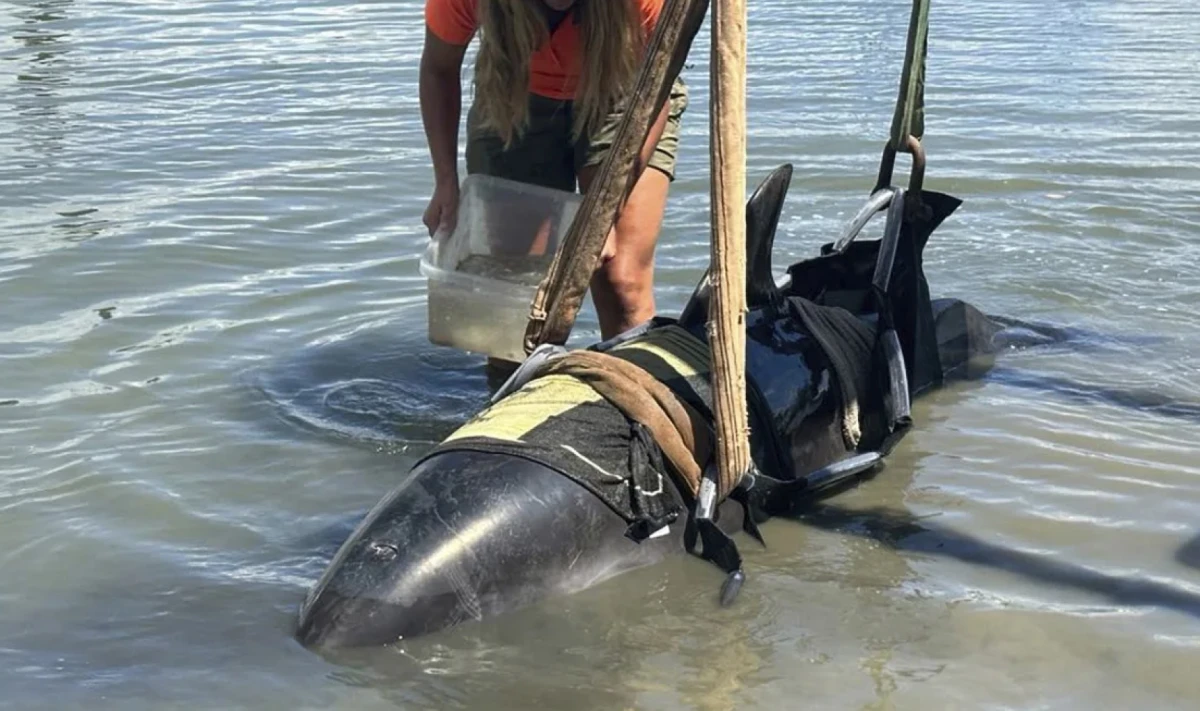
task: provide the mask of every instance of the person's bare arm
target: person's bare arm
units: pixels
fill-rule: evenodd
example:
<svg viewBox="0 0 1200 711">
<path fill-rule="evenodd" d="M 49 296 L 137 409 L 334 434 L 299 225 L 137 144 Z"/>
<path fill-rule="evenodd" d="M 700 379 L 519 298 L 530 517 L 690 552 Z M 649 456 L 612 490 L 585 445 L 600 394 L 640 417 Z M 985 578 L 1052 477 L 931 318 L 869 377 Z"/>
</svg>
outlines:
<svg viewBox="0 0 1200 711">
<path fill-rule="evenodd" d="M 456 223 L 459 192 L 457 169 L 457 148 L 462 99 L 461 70 L 467 45 L 454 45 L 441 40 L 427 28 L 419 72 L 419 93 L 422 119 L 431 157 L 435 185 L 433 195 L 423 216 L 423 221 L 432 237 L 440 230 L 452 230 Z"/>
<path fill-rule="evenodd" d="M 422 118 L 433 165 L 435 180 L 440 185 L 457 179 L 457 147 L 462 98 L 461 81 L 461 70 L 467 45 L 452 45 L 440 39 L 427 28 L 419 72 L 419 94 Z"/>
</svg>

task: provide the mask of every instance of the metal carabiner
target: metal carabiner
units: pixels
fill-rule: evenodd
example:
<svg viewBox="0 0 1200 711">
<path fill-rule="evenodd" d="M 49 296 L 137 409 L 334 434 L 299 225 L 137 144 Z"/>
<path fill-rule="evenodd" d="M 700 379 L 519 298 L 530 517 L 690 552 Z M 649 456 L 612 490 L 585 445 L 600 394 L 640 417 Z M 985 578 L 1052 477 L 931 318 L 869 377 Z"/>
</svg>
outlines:
<svg viewBox="0 0 1200 711">
<path fill-rule="evenodd" d="M 912 135 L 908 135 L 905 140 L 904 151 L 912 156 L 912 166 L 909 179 L 908 190 L 910 197 L 909 203 L 915 206 L 919 204 L 926 167 L 926 154 L 920 139 Z M 885 145 L 875 188 L 875 192 L 891 186 L 893 177 L 896 156 L 898 151 L 890 141 Z"/>
</svg>

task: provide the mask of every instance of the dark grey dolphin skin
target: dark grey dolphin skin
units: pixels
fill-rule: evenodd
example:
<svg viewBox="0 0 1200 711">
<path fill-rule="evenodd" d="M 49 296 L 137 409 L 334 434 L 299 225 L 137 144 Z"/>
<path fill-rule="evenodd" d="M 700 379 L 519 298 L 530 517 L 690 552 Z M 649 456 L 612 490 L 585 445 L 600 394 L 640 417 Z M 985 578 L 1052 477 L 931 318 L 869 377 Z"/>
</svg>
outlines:
<svg viewBox="0 0 1200 711">
<path fill-rule="evenodd" d="M 686 553 L 682 517 L 662 535 L 637 543 L 626 536 L 627 523 L 594 495 L 564 475 L 526 459 L 501 454 L 451 451 L 423 460 L 370 512 L 342 546 L 301 606 L 296 637 L 309 648 L 381 645 L 508 612 L 552 595 L 573 593 L 627 571 Z M 759 470 L 778 479 L 796 479 L 849 456 L 839 429 L 836 375 L 825 353 L 776 302 L 791 286 L 772 277 L 770 258 L 777 223 L 790 179 L 790 165 L 768 176 L 747 205 L 748 288 L 747 369 L 768 410 L 777 445 L 773 456 L 757 441 L 752 445 Z M 990 368 L 1003 326 L 961 300 L 942 299 L 931 302 L 942 380 L 974 376 Z M 704 339 L 707 288 L 704 279 L 677 323 Z M 720 527 L 732 536 L 741 532 L 744 514 L 741 505 L 726 500 L 717 514 Z M 678 490 L 671 491 L 677 502 L 684 501 Z"/>
</svg>

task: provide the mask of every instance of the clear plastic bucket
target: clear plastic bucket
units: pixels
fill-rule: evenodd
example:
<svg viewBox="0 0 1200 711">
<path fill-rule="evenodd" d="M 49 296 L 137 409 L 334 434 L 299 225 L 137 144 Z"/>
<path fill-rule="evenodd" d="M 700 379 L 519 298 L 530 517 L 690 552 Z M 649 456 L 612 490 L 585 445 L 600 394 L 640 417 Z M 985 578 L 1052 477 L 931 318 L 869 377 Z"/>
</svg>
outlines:
<svg viewBox="0 0 1200 711">
<path fill-rule="evenodd" d="M 531 302 L 582 200 L 580 195 L 483 175 L 470 175 L 462 182 L 456 226 L 450 235 L 436 235 L 422 257 L 419 270 L 428 280 L 428 338 L 433 343 L 518 362 L 525 359 L 523 343 Z"/>
</svg>

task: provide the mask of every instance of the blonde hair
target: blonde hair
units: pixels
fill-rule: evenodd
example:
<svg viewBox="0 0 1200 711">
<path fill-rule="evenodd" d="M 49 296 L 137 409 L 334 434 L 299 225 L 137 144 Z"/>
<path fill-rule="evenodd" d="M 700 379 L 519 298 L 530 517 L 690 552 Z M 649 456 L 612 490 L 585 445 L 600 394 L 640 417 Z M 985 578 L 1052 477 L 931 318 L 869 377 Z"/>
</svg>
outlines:
<svg viewBox="0 0 1200 711">
<path fill-rule="evenodd" d="M 475 96 L 481 126 L 497 133 L 507 146 L 524 131 L 528 118 L 530 57 L 549 37 L 548 27 L 539 5 L 543 0 L 478 0 L 478 21 L 480 40 L 474 76 Z M 647 38 L 634 0 L 577 0 L 571 11 L 581 14 L 582 53 L 579 84 L 573 103 L 572 137 L 577 140 L 598 128 L 607 114 L 630 90 L 641 61 Z M 569 15 L 563 22 L 574 22 Z"/>
</svg>

